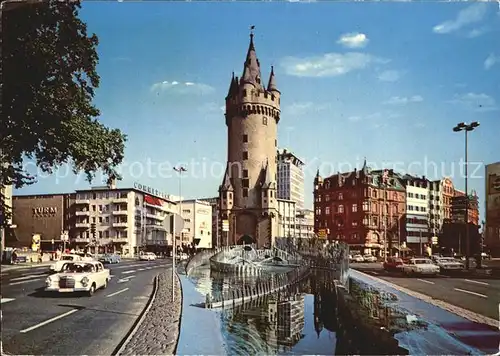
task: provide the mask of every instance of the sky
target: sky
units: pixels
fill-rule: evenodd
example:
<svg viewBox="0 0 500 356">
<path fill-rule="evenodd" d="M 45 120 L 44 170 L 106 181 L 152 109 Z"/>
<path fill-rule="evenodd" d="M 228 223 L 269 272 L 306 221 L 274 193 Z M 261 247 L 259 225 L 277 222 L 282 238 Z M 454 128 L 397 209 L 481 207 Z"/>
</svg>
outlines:
<svg viewBox="0 0 500 356">
<path fill-rule="evenodd" d="M 458 189 L 464 189 L 464 133 L 456 133 L 451 129 L 459 122 L 479 121 L 482 125 L 469 135 L 470 185 L 484 202 L 484 164 L 500 161 L 500 7 L 497 2 L 419 2 L 377 2 L 373 3 L 351 2 L 243 2 L 85 2 L 79 16 L 88 24 L 88 31 L 98 35 L 100 85 L 94 102 L 101 111 L 100 120 L 108 126 L 120 128 L 128 137 L 120 187 L 131 187 L 135 181 L 173 195 L 179 195 L 179 180 L 172 168 L 182 163 L 188 170 L 182 178 L 182 197 L 193 198 L 217 196 L 227 157 L 227 132 L 224 116 L 224 105 L 232 71 L 240 77 L 249 41 L 249 26 L 255 25 L 255 45 L 263 76 L 266 80 L 273 64 L 281 97 L 281 118 L 278 131 L 278 145 L 293 152 L 304 161 L 306 206 L 312 207 L 313 178 L 318 168 L 324 176 L 361 167 L 365 158 L 372 168 L 392 168 L 400 172 L 426 176 L 431 179 L 450 176 Z M 15 191 L 19 194 L 69 192 L 90 187 L 82 175 L 74 176 L 66 166 L 49 176 L 37 173 L 38 183 Z M 91 185 L 102 185 L 102 177 L 98 176 Z"/>
</svg>

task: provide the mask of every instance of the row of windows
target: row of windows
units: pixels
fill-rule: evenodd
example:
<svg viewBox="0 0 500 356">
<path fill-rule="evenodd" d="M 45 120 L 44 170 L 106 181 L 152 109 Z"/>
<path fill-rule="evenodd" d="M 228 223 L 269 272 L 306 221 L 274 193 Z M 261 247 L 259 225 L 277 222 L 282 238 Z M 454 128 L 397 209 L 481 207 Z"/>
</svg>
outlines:
<svg viewBox="0 0 500 356">
<path fill-rule="evenodd" d="M 419 206 L 408 205 L 407 208 L 408 211 L 416 211 L 425 212 L 427 211 L 427 207 Z"/>
<path fill-rule="evenodd" d="M 427 200 L 427 196 L 426 194 L 422 194 L 409 192 L 407 194 L 408 199 L 409 198 L 414 198 L 418 199 Z"/>
</svg>

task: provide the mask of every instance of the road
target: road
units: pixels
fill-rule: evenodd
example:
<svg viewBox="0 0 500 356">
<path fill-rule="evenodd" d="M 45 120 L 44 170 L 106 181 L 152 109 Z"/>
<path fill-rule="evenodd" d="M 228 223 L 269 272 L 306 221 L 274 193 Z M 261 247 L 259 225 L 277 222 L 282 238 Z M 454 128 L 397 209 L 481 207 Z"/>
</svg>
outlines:
<svg viewBox="0 0 500 356">
<path fill-rule="evenodd" d="M 481 276 L 472 277 L 440 275 L 436 277 L 404 277 L 400 274 L 396 273 L 389 273 L 383 270 L 380 263 L 359 263 L 350 265 L 355 269 L 406 288 L 446 302 L 453 305 L 469 310 L 481 315 L 486 316 L 495 320 L 499 320 L 500 284 L 500 280 Z"/>
<path fill-rule="evenodd" d="M 42 354 L 65 355 L 84 354 L 88 355 L 111 354 L 130 329 L 144 308 L 152 292 L 154 276 L 161 271 L 171 267 L 170 260 L 161 260 L 154 261 L 123 261 L 119 264 L 109 266 L 112 278 L 106 290 L 99 290 L 91 297 L 80 297 L 70 294 L 59 296 L 48 296 L 42 292 L 45 285 L 48 267 L 2 271 L 1 280 L 2 340 L 4 352 L 12 354 Z"/>
</svg>

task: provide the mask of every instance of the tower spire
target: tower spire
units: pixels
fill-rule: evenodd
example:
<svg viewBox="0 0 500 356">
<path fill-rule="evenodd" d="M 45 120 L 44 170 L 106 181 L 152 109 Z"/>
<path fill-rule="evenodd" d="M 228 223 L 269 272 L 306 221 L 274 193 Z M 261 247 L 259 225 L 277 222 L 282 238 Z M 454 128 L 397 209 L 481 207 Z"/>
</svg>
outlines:
<svg viewBox="0 0 500 356">
<path fill-rule="evenodd" d="M 243 73 L 240 80 L 244 83 L 248 83 L 252 84 L 257 87 L 262 87 L 261 81 L 261 77 L 260 66 L 259 62 L 257 58 L 255 47 L 253 39 L 254 35 L 253 31 L 256 26 L 251 26 L 250 29 L 251 30 L 250 35 L 250 41 L 245 62 L 244 67 Z"/>
<path fill-rule="evenodd" d="M 274 71 L 274 66 L 271 66 L 271 71 L 268 84 L 267 90 L 270 91 L 277 91 L 279 92 L 277 88 L 275 76 Z"/>
</svg>

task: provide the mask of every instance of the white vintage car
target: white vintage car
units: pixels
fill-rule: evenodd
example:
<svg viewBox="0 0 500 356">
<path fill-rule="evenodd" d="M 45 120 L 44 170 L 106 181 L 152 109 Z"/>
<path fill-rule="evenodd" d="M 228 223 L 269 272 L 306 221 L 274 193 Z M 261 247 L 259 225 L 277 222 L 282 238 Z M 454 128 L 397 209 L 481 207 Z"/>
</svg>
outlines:
<svg viewBox="0 0 500 356">
<path fill-rule="evenodd" d="M 438 257 L 434 259 L 435 264 L 440 268 L 441 272 L 445 272 L 460 271 L 464 269 L 464 265 L 459 261 L 452 257 Z"/>
<path fill-rule="evenodd" d="M 63 267 L 63 271 L 50 276 L 46 279 L 46 292 L 57 292 L 61 293 L 74 292 L 85 292 L 91 297 L 97 289 L 106 288 L 110 279 L 110 270 L 105 268 L 101 262 L 95 261 L 85 262 L 67 262 Z"/>
<path fill-rule="evenodd" d="M 157 259 L 157 256 L 152 252 L 148 252 L 140 254 L 139 259 L 141 261 L 152 261 Z"/>
<path fill-rule="evenodd" d="M 435 276 L 439 274 L 440 270 L 439 266 L 435 265 L 430 259 L 426 258 L 412 258 L 402 266 L 402 273 L 408 276 L 415 275 L 433 275 Z"/>
<path fill-rule="evenodd" d="M 88 254 L 78 254 L 74 253 L 76 254 L 65 254 L 61 255 L 60 259 L 53 264 L 49 267 L 51 273 L 55 273 L 63 271 L 62 270 L 63 266 L 69 262 L 87 262 L 94 261 L 94 259 L 92 255 Z"/>
</svg>

